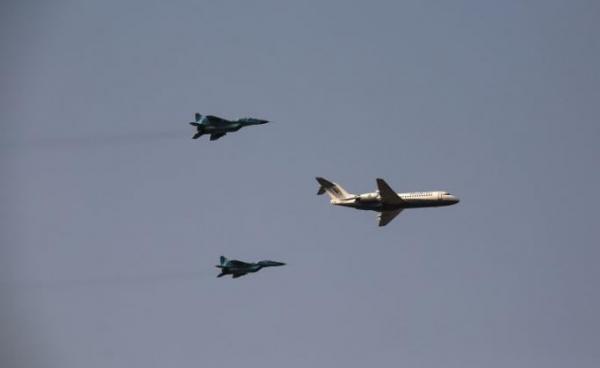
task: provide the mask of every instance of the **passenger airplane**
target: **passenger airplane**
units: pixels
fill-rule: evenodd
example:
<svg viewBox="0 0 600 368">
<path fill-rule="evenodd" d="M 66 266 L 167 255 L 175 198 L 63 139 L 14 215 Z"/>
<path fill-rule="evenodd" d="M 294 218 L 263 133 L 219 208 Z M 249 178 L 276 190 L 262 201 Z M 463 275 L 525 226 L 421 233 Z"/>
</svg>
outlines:
<svg viewBox="0 0 600 368">
<path fill-rule="evenodd" d="M 378 191 L 358 195 L 349 193 L 340 186 L 321 177 L 317 177 L 316 179 L 320 185 L 318 195 L 327 193 L 331 199 L 330 203 L 335 205 L 354 208 L 364 210 L 370 210 L 379 212 L 379 226 L 384 226 L 393 220 L 400 212 L 406 208 L 435 207 L 452 205 L 460 202 L 458 198 L 445 191 L 397 193 L 381 178 L 376 178 Z"/>
</svg>

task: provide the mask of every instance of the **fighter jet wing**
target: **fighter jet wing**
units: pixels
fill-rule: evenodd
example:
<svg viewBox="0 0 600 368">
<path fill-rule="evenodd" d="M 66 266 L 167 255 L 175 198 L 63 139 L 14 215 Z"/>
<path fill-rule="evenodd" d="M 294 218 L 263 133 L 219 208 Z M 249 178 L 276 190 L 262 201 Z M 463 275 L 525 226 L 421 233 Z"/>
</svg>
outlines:
<svg viewBox="0 0 600 368">
<path fill-rule="evenodd" d="M 400 204 L 405 203 L 390 187 L 382 178 L 376 178 L 378 188 L 381 198 L 382 202 L 386 204 Z"/>
<path fill-rule="evenodd" d="M 387 211 L 381 212 L 378 217 L 379 217 L 379 226 L 381 227 L 386 225 L 394 219 L 403 209 L 396 209 L 398 210 Z"/>
<path fill-rule="evenodd" d="M 217 117 L 218 116 L 207 115 L 206 118 L 211 124 L 217 124 L 215 125 L 229 123 L 229 121 L 225 119 Z"/>
<path fill-rule="evenodd" d="M 232 276 L 232 278 L 236 278 L 246 275 L 246 273 L 234 273 Z"/>
<path fill-rule="evenodd" d="M 213 141 L 218 139 L 226 135 L 226 133 L 214 133 L 210 135 L 210 141 Z"/>
</svg>

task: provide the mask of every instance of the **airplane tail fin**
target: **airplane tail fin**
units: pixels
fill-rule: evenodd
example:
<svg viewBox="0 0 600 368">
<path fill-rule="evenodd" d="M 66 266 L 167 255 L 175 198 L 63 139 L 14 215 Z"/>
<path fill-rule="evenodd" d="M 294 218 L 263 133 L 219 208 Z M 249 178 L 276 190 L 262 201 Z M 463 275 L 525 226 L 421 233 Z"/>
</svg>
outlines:
<svg viewBox="0 0 600 368">
<path fill-rule="evenodd" d="M 195 122 L 197 122 L 201 119 L 202 115 L 199 113 L 195 113 Z"/>
<path fill-rule="evenodd" d="M 225 256 L 220 256 L 220 261 L 219 265 L 215 266 L 218 268 L 219 268 L 223 269 L 228 260 Z"/>
<path fill-rule="evenodd" d="M 317 195 L 321 195 L 327 193 L 333 201 L 334 200 L 345 199 L 353 197 L 353 195 L 349 193 L 343 188 L 339 185 L 335 183 L 329 181 L 321 177 L 315 178 L 320 185 L 319 191 L 318 189 Z"/>
</svg>

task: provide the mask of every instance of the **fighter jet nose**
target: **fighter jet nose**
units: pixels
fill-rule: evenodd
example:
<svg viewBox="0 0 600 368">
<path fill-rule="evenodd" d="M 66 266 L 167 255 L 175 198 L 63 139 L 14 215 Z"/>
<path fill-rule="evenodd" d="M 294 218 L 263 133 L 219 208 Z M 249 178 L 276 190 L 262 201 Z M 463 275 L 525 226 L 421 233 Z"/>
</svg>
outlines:
<svg viewBox="0 0 600 368">
<path fill-rule="evenodd" d="M 268 260 L 258 262 L 258 264 L 263 267 L 267 267 L 280 266 L 286 265 L 285 263 L 281 262 L 272 261 Z"/>
</svg>

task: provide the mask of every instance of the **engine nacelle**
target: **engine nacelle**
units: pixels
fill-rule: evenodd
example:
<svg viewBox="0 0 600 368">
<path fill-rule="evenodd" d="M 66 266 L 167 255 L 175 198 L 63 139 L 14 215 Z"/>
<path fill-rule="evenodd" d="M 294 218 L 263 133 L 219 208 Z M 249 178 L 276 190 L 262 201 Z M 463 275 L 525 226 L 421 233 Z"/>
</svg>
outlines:
<svg viewBox="0 0 600 368">
<path fill-rule="evenodd" d="M 367 193 L 359 195 L 355 198 L 356 202 L 371 202 L 378 201 L 379 199 L 379 195 L 376 193 Z"/>
</svg>

